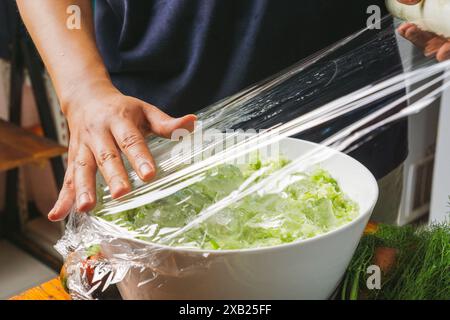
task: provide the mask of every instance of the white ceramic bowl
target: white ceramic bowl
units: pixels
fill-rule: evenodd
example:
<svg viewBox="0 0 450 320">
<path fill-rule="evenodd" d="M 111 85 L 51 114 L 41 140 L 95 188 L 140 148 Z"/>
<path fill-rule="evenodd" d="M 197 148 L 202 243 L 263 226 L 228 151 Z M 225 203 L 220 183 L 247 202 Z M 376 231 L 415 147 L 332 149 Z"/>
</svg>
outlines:
<svg viewBox="0 0 450 320">
<path fill-rule="evenodd" d="M 105 255 L 110 256 L 127 246 L 131 249 L 147 249 L 154 252 L 149 261 L 141 261 L 154 265 L 145 269 L 131 268 L 118 286 L 123 299 L 326 299 L 330 297 L 339 283 L 351 259 L 377 200 L 378 194 L 377 182 L 369 171 L 360 163 L 347 155 L 331 150 L 332 156 L 320 164 L 335 177 L 346 194 L 358 203 L 360 210 L 359 216 L 348 224 L 328 233 L 312 238 L 278 246 L 265 248 L 221 251 L 185 249 L 160 246 L 137 240 L 118 239 L 102 247 Z M 319 145 L 304 141 L 290 138 L 282 141 L 280 145 L 281 152 L 288 158 L 296 158 Z"/>
</svg>

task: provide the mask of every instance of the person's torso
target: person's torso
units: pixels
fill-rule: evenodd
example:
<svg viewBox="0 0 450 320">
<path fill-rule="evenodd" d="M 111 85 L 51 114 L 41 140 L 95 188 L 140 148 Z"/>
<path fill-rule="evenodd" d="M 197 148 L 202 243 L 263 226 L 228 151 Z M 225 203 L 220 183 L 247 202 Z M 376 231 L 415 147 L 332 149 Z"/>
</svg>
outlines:
<svg viewBox="0 0 450 320">
<path fill-rule="evenodd" d="M 123 91 L 149 101 L 176 115 L 194 111 L 233 93 L 282 69 L 365 26 L 368 16 L 366 12 L 370 3 L 383 3 L 383 1 L 365 0 L 336 1 L 324 0 L 117 0 L 96 0 L 97 41 L 108 68 L 117 84 Z M 130 88 L 127 84 L 136 79 Z"/>
<path fill-rule="evenodd" d="M 319 0 L 154 0 L 150 1 L 130 0 L 96 0 L 96 32 L 98 45 L 115 85 L 124 93 L 137 97 L 155 105 L 174 116 L 179 116 L 197 111 L 275 73 L 361 29 L 365 28 L 369 17 L 367 10 L 369 5 L 376 4 L 383 8 L 384 0 L 353 0 L 341 1 Z M 308 110 L 353 91 L 391 74 L 402 65 L 397 54 L 392 54 L 390 58 L 360 71 L 356 70 L 351 77 L 346 75 L 348 67 L 345 58 L 330 57 L 330 61 L 324 61 L 322 71 L 332 73 L 335 85 L 324 88 L 312 94 L 305 93 L 310 99 L 297 107 Z M 406 124 L 400 123 L 357 150 L 355 155 L 380 178 L 404 160 L 407 153 Z M 301 138 L 317 141 L 363 116 L 363 112 L 341 119 L 331 127 L 326 127 Z M 335 66 L 343 72 L 334 74 L 334 63 L 339 60 L 342 65 Z M 364 48 L 359 50 L 359 54 L 364 55 Z"/>
</svg>

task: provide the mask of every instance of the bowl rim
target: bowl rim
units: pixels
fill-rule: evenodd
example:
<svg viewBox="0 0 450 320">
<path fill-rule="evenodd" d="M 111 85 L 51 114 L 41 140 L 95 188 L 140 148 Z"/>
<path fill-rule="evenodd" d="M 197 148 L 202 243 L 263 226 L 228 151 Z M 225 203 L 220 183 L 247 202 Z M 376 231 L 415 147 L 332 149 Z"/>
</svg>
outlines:
<svg viewBox="0 0 450 320">
<path fill-rule="evenodd" d="M 246 253 L 250 254 L 276 250 L 288 249 L 292 247 L 318 241 L 329 238 L 348 229 L 352 228 L 365 220 L 367 216 L 371 215 L 379 196 L 379 187 L 377 181 L 371 172 L 361 162 L 346 154 L 332 148 L 308 141 L 291 137 L 288 137 L 282 140 L 298 140 L 305 144 L 315 147 L 319 147 L 330 150 L 354 163 L 367 173 L 375 192 L 373 202 L 363 213 L 359 212 L 358 216 L 350 222 L 340 226 L 337 228 L 310 238 L 295 240 L 289 243 L 280 244 L 273 246 L 251 248 L 218 250 L 208 249 L 204 249 L 189 247 L 179 247 L 166 245 L 145 241 L 137 238 L 129 237 L 116 238 L 126 241 L 136 242 L 138 244 L 153 247 L 153 250 L 158 251 L 174 251 L 178 253 L 194 254 L 198 254 L 206 256 L 217 256 L 237 254 L 242 253 Z M 119 228 L 127 232 L 129 231 L 109 221 L 104 220 L 99 217 L 96 217 L 89 214 L 90 217 L 96 219 L 101 219 L 105 223 L 114 227 Z"/>
</svg>

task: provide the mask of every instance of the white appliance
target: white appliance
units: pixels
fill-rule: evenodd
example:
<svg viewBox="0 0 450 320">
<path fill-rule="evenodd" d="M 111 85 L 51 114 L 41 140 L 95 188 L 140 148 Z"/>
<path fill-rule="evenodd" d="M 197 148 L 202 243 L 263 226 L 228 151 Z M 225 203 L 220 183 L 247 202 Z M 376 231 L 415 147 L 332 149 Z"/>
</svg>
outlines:
<svg viewBox="0 0 450 320">
<path fill-rule="evenodd" d="M 409 117 L 408 121 L 409 127 L 409 155 L 405 162 L 404 171 L 404 187 L 401 206 L 395 224 L 404 225 L 425 217 L 426 214 L 430 213 L 429 221 L 436 220 L 442 221 L 444 213 L 450 210 L 447 206 L 450 193 L 450 145 L 448 141 L 450 134 L 450 129 L 444 120 L 450 118 L 450 94 L 448 91 L 445 98 L 438 100 L 419 114 Z M 408 41 L 399 36 L 398 41 L 405 70 L 409 70 L 417 61 L 411 57 L 421 57 L 421 53 Z M 438 126 L 439 128 L 439 141 L 437 147 L 437 140 Z M 445 104 L 448 108 L 442 108 Z"/>
<path fill-rule="evenodd" d="M 450 137 L 450 128 L 449 124 L 450 114 L 450 90 L 447 90 L 442 99 L 439 119 L 438 136 L 436 150 L 434 177 L 433 181 L 430 214 L 430 222 L 442 222 L 450 220 L 450 156 L 450 145 L 449 141 Z"/>
</svg>

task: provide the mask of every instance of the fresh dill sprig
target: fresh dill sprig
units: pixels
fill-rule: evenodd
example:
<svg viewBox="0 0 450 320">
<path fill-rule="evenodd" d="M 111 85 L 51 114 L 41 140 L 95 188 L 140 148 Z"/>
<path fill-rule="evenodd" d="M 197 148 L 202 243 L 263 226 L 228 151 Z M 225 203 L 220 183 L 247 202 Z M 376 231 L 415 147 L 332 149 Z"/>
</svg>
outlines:
<svg viewBox="0 0 450 320">
<path fill-rule="evenodd" d="M 416 227 L 410 226 L 400 227 L 380 225 L 375 233 L 366 235 L 362 239 L 354 256 L 348 268 L 341 291 L 341 299 L 348 299 L 419 300 L 433 300 L 450 299 L 450 225 L 445 223 L 424 227 Z M 392 270 L 382 274 L 382 286 L 380 290 L 368 290 L 366 284 L 367 277 L 366 268 L 374 263 L 374 256 L 377 248 L 389 248 L 395 251 L 396 255 Z"/>
</svg>

